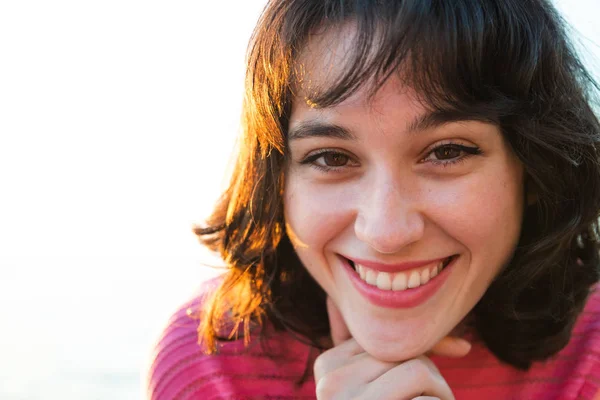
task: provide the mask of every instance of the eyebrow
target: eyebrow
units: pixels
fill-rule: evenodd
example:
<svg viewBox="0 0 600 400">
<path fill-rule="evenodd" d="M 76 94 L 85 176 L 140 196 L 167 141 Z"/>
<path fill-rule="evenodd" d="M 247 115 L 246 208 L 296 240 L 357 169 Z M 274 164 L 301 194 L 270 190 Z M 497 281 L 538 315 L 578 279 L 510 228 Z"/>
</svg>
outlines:
<svg viewBox="0 0 600 400">
<path fill-rule="evenodd" d="M 288 133 L 288 140 L 293 140 L 314 137 L 319 137 L 340 139 L 347 140 L 357 140 L 357 137 L 348 129 L 340 125 L 315 121 L 303 121 L 296 126 L 290 129 Z M 436 110 L 427 112 L 417 117 L 407 125 L 406 130 L 408 134 L 415 134 L 426 130 L 438 128 L 441 126 L 454 122 L 467 121 L 482 121 L 482 118 L 471 115 L 466 115 L 455 111 L 447 110 Z"/>
<path fill-rule="evenodd" d="M 481 118 L 473 115 L 468 115 L 456 111 L 448 110 L 433 110 L 435 111 L 430 111 L 416 118 L 407 125 L 407 133 L 412 134 L 430 129 L 434 129 L 453 122 L 480 121 L 485 121 Z"/>
<path fill-rule="evenodd" d="M 299 139 L 311 137 L 325 137 L 349 140 L 357 140 L 356 136 L 347 129 L 339 125 L 314 121 L 309 121 L 305 122 L 302 122 L 289 130 L 288 135 L 289 140 Z"/>
</svg>

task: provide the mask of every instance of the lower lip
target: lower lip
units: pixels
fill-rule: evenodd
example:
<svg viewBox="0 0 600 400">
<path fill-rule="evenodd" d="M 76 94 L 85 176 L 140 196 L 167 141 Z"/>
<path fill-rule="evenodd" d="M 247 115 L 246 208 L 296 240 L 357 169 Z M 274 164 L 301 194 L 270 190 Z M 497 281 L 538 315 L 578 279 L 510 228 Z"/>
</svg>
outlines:
<svg viewBox="0 0 600 400">
<path fill-rule="evenodd" d="M 383 290 L 368 284 L 360 278 L 358 274 L 345 258 L 341 257 L 345 269 L 349 275 L 350 279 L 355 287 L 368 301 L 377 306 L 389 308 L 410 308 L 418 306 L 432 297 L 441 287 L 447 279 L 456 261 L 459 257 L 455 256 L 448 265 L 444 267 L 440 273 L 426 284 L 418 287 L 401 291 Z"/>
</svg>

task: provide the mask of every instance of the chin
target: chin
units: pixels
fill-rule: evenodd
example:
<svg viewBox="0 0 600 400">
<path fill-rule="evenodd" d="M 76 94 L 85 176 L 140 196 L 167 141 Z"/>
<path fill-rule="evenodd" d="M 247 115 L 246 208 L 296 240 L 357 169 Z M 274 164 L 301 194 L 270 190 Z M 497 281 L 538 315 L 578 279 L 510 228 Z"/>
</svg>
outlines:
<svg viewBox="0 0 600 400">
<path fill-rule="evenodd" d="M 435 345 L 425 342 L 426 338 L 412 338 L 409 340 L 402 340 L 402 343 L 398 340 L 391 341 L 389 340 L 374 340 L 355 337 L 360 346 L 369 354 L 373 357 L 381 361 L 388 362 L 397 362 L 412 359 L 420 356 L 428 352 Z"/>
</svg>

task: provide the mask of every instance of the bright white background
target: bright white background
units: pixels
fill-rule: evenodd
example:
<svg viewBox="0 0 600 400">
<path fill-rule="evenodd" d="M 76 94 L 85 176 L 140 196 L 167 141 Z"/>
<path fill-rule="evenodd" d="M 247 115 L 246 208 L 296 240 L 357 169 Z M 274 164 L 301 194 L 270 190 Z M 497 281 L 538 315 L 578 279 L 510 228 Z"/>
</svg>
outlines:
<svg viewBox="0 0 600 400">
<path fill-rule="evenodd" d="M 114 0 L 94 1 L 45 0 L 0 1 L 0 398 L 8 400 L 63 399 L 129 399 L 142 397 L 141 382 L 149 347 L 171 311 L 214 271 L 202 266 L 202 261 L 214 262 L 204 254 L 191 233 L 191 225 L 206 216 L 225 183 L 223 179 L 238 128 L 243 79 L 245 46 L 265 0 L 203 1 Z M 561 0 L 558 5 L 579 32 L 578 40 L 588 47 L 589 60 L 600 59 L 600 27 L 594 18 L 600 11 L 596 0 Z"/>
</svg>

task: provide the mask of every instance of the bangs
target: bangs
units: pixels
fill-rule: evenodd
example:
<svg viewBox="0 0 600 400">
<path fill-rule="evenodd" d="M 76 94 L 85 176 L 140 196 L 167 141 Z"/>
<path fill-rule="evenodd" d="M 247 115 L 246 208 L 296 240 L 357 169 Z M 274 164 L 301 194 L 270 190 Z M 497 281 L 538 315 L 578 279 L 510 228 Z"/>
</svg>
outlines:
<svg viewBox="0 0 600 400">
<path fill-rule="evenodd" d="M 563 26 L 552 26 L 552 21 L 560 20 L 554 9 L 542 1 L 507 0 L 503 1 L 431 0 L 377 1 L 355 0 L 289 1 L 281 21 L 281 44 L 290 51 L 284 53 L 290 58 L 283 64 L 292 66 L 288 72 L 288 91 L 294 91 L 294 83 L 300 81 L 298 59 L 314 33 L 333 30 L 341 34 L 343 24 L 353 23 L 351 47 L 345 55 L 342 67 L 337 66 L 335 75 L 309 93 L 306 100 L 316 107 L 327 107 L 340 103 L 368 83 L 368 90 L 371 97 L 394 73 L 406 85 L 412 88 L 423 103 L 432 108 L 480 117 L 495 122 L 504 116 L 524 112 L 523 107 L 535 107 L 551 94 L 552 82 L 544 82 L 539 71 L 553 69 L 552 63 L 560 64 L 556 48 L 565 48 L 564 43 L 553 43 L 563 36 L 551 34 Z M 555 14 L 550 19 L 546 13 L 549 9 Z"/>
</svg>

